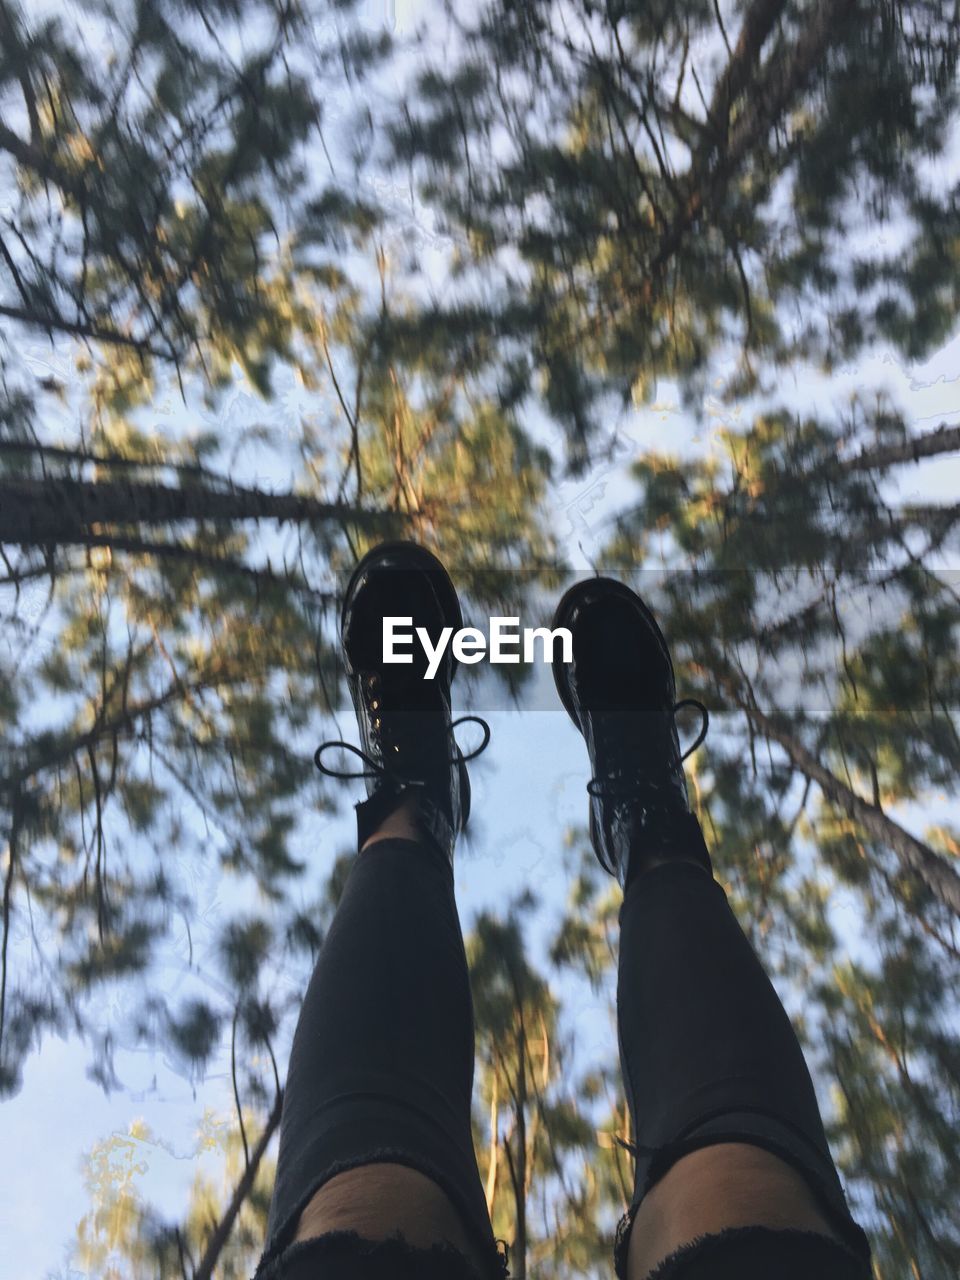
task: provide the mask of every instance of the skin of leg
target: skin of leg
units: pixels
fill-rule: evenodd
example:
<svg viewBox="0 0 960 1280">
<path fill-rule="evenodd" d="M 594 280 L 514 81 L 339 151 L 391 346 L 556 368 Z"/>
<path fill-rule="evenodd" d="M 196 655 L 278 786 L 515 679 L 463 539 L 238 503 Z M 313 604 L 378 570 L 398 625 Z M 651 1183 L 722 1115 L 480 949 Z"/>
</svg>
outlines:
<svg viewBox="0 0 960 1280">
<path fill-rule="evenodd" d="M 444 1240 L 453 1244 L 482 1272 L 483 1266 L 463 1226 L 459 1212 L 444 1191 L 429 1177 L 407 1166 L 388 1162 L 357 1166 L 333 1177 L 316 1192 L 302 1212 L 294 1239 L 299 1241 L 337 1230 L 351 1230 L 370 1240 L 384 1240 L 400 1231 L 408 1243 L 423 1248 Z M 379 841 L 387 839 L 419 839 L 420 833 L 413 816 L 413 802 L 405 802 L 386 818 L 379 828 L 362 846 L 361 853 Z"/>
<path fill-rule="evenodd" d="M 422 1249 L 443 1240 L 453 1244 L 482 1271 L 482 1265 L 463 1227 L 459 1213 L 444 1191 L 426 1175 L 406 1166 L 385 1162 L 359 1166 L 335 1176 L 319 1189 L 301 1215 L 295 1239 L 303 1240 L 337 1230 L 351 1230 L 368 1240 L 383 1240 L 400 1231 L 407 1242 Z"/>
<path fill-rule="evenodd" d="M 648 1193 L 635 1214 L 628 1254 L 628 1280 L 645 1280 L 666 1257 L 697 1237 L 735 1227 L 756 1226 L 806 1230 L 837 1238 L 804 1178 L 791 1165 L 759 1147 L 741 1143 L 720 1143 L 699 1149 L 678 1160 Z M 658 855 L 645 858 L 639 874 L 667 860 Z"/>
<path fill-rule="evenodd" d="M 727 1228 L 753 1226 L 799 1229 L 836 1237 L 801 1173 L 771 1153 L 748 1144 L 728 1143 L 704 1147 L 680 1159 L 649 1192 L 638 1209 L 631 1233 L 627 1268 L 628 1280 L 644 1280 L 667 1256 L 699 1236 L 718 1233 Z"/>
</svg>

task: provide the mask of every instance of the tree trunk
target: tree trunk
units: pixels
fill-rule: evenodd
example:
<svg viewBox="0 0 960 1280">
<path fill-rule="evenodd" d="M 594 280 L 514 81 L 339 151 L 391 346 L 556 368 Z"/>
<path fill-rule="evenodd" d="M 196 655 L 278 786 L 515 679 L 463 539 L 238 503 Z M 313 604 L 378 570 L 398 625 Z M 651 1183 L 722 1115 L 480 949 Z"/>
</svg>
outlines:
<svg viewBox="0 0 960 1280">
<path fill-rule="evenodd" d="M 521 1021 L 521 1039 L 519 1055 L 520 1077 L 519 1082 L 517 1116 L 517 1137 L 518 1165 L 515 1189 L 516 1221 L 517 1225 L 515 1242 L 516 1260 L 516 1280 L 526 1280 L 526 1199 L 527 1143 L 525 1110 L 526 1102 L 526 1087 L 525 1038 Z"/>
<path fill-rule="evenodd" d="M 490 1115 L 490 1126 L 491 1130 L 490 1151 L 485 1191 L 485 1196 L 488 1215 L 492 1218 L 494 1201 L 496 1193 L 499 1159 L 499 1101 L 498 1090 L 499 1076 L 494 1062 L 492 1097 Z"/>
<path fill-rule="evenodd" d="M 46 480 L 22 479 L 0 481 L 0 542 L 26 546 L 86 543 L 90 533 L 104 533 L 103 524 L 118 524 L 123 526 L 164 525 L 181 521 L 228 521 L 268 519 L 299 524 L 352 523 L 383 532 L 396 528 L 396 518 L 387 512 L 359 510 L 347 504 L 321 502 L 307 496 L 292 493 L 272 494 L 261 490 L 233 487 L 219 491 L 207 488 L 172 488 L 157 483 L 126 481 L 87 482 L 61 478 Z"/>
<path fill-rule="evenodd" d="M 746 11 L 738 40 L 727 64 L 715 87 L 709 113 L 710 121 L 718 131 L 721 127 L 725 136 L 729 124 L 729 115 L 732 104 L 746 88 L 758 62 L 763 45 L 786 6 L 785 0 L 755 0 L 754 4 Z M 715 145 L 718 140 L 715 136 L 711 141 Z"/>
<path fill-rule="evenodd" d="M 300 598 L 327 605 L 336 603 L 336 593 L 317 591 L 290 569 L 274 570 L 268 558 L 265 566 L 250 565 L 240 559 L 176 542 L 148 539 L 110 532 L 105 534 L 78 534 L 72 543 L 77 546 L 106 548 L 112 553 L 124 553 L 187 564 L 198 570 L 206 570 L 229 577 L 240 577 L 254 584 L 257 593 L 281 590 L 293 592 Z M 12 566 L 0 585 L 17 585 L 34 578 L 51 577 L 84 568 L 82 557 L 54 563 L 46 553 L 41 566 L 35 563 L 23 568 Z M 23 554 L 38 551 L 35 546 Z"/>
</svg>

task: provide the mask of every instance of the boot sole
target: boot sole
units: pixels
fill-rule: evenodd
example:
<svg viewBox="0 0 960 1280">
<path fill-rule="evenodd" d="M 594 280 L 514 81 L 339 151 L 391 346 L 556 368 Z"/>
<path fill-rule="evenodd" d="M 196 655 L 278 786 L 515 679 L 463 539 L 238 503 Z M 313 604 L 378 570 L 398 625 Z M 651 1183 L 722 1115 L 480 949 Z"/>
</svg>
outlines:
<svg viewBox="0 0 960 1280">
<path fill-rule="evenodd" d="M 672 659 L 664 636 L 653 614 L 636 592 L 617 580 L 598 576 L 574 584 L 559 601 L 551 624 L 554 629 L 566 625 L 567 617 L 579 603 L 581 596 L 595 591 L 599 586 L 606 594 L 626 601 L 638 611 L 652 632 L 668 664 L 675 697 L 675 681 Z M 582 733 L 582 725 L 575 709 L 568 682 L 568 664 L 558 661 L 554 658 L 551 663 L 555 685 L 562 704 L 576 727 Z"/>
</svg>

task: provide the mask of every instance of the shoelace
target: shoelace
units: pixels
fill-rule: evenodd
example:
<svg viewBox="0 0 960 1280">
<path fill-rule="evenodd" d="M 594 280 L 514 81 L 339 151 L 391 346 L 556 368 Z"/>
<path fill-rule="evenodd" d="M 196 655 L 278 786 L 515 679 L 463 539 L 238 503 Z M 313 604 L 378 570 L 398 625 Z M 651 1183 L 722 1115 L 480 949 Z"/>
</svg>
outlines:
<svg viewBox="0 0 960 1280">
<path fill-rule="evenodd" d="M 644 782 L 638 779 L 623 786 L 618 786 L 609 779 L 595 777 L 590 779 L 587 789 L 589 795 L 596 798 L 614 800 L 642 798 L 646 792 L 659 792 L 660 788 L 656 783 Z M 706 737 L 709 723 L 709 714 L 706 707 L 698 699 L 688 698 L 677 701 L 674 705 L 671 714 L 675 717 L 677 712 L 684 707 L 691 706 L 698 709 L 702 717 L 701 729 L 693 744 L 680 756 L 678 761 L 669 763 L 669 769 L 680 765 L 702 744 Z"/>
<path fill-rule="evenodd" d="M 375 778 L 393 779 L 401 782 L 407 786 L 425 786 L 424 780 L 412 780 L 401 775 L 380 764 L 359 748 L 341 740 L 332 740 L 319 745 L 314 755 L 314 763 L 323 775 L 343 780 Z M 335 746 L 355 755 L 368 766 L 368 770 L 351 772 L 334 770 L 327 767 L 321 762 L 321 756 L 324 751 Z M 479 716 L 465 715 L 452 722 L 451 731 L 464 723 L 472 722 L 480 725 L 484 735 L 480 744 L 467 754 L 460 753 L 446 763 L 453 765 L 461 760 L 466 763 L 476 758 L 485 750 L 491 739 L 491 732 L 489 724 Z"/>
</svg>

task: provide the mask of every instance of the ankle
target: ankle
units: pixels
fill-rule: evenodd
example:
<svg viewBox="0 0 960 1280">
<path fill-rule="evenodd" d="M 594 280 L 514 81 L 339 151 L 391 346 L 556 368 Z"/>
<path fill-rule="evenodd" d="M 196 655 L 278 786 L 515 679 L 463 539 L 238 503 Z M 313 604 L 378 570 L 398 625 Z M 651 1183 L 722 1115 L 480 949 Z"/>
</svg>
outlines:
<svg viewBox="0 0 960 1280">
<path fill-rule="evenodd" d="M 661 866 L 689 865 L 695 867 L 712 879 L 712 874 L 705 865 L 702 859 L 693 854 L 671 852 L 667 854 L 661 853 L 635 853 L 631 855 L 624 891 L 625 893 L 634 881 Z"/>
<path fill-rule="evenodd" d="M 397 806 L 387 814 L 377 828 L 363 843 L 360 848 L 361 853 L 377 842 L 388 839 L 396 839 L 419 840 L 423 838 L 423 832 L 417 820 L 417 802 L 414 796 L 408 795 L 401 798 Z"/>
</svg>

